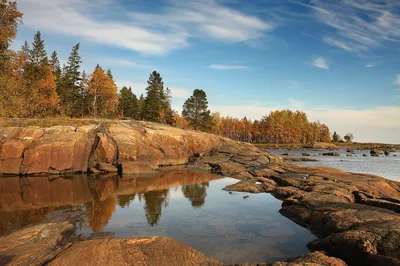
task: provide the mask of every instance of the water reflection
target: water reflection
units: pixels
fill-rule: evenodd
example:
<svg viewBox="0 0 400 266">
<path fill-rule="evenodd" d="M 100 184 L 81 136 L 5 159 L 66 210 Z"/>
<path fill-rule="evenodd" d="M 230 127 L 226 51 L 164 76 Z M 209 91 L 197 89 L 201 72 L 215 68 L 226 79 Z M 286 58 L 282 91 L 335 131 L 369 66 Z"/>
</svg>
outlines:
<svg viewBox="0 0 400 266">
<path fill-rule="evenodd" d="M 204 205 L 206 195 L 207 181 L 219 178 L 220 177 L 209 173 L 190 171 L 182 168 L 171 171 L 166 171 L 150 176 L 128 176 L 122 178 L 116 175 L 105 175 L 94 177 L 81 176 L 57 177 L 26 177 L 22 178 L 12 177 L 0 178 L 0 235 L 23 226 L 40 222 L 45 218 L 47 214 L 57 209 L 67 209 L 74 206 L 85 206 L 90 226 L 94 232 L 100 232 L 105 227 L 115 211 L 117 204 L 123 208 L 127 207 L 136 199 L 144 203 L 145 215 L 149 225 L 154 226 L 159 222 L 162 215 L 163 208 L 167 207 L 168 203 L 170 187 L 177 187 L 183 184 L 182 191 L 191 202 L 193 207 L 199 207 Z"/>
<path fill-rule="evenodd" d="M 205 199 L 207 195 L 206 191 L 209 186 L 209 182 L 205 182 L 207 183 L 188 185 L 183 185 L 182 188 L 182 192 L 186 198 L 190 200 L 191 203 L 194 208 L 199 208 L 203 206 L 205 202 Z"/>
</svg>

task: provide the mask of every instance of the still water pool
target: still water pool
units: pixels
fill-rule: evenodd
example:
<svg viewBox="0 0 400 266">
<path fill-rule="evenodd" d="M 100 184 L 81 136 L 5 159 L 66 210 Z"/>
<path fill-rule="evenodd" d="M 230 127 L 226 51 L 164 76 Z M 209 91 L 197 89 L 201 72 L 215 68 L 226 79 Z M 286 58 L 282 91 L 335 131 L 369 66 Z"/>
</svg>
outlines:
<svg viewBox="0 0 400 266">
<path fill-rule="evenodd" d="M 177 169 L 150 176 L 130 177 L 102 176 L 97 178 L 82 176 L 71 176 L 67 178 L 41 177 L 17 178 L 13 177 L 0 179 L 0 234 L 6 234 L 23 226 L 40 222 L 50 216 L 56 211 L 81 210 L 86 218 L 78 232 L 89 236 L 92 232 L 114 232 L 116 237 L 157 236 L 171 237 L 204 253 L 208 256 L 228 264 L 250 262 L 267 262 L 283 260 L 307 253 L 306 244 L 315 238 L 311 233 L 279 214 L 281 202 L 269 194 L 229 193 L 221 189 L 238 181 L 231 178 L 224 178 L 204 172 L 194 172 L 183 169 Z"/>
</svg>

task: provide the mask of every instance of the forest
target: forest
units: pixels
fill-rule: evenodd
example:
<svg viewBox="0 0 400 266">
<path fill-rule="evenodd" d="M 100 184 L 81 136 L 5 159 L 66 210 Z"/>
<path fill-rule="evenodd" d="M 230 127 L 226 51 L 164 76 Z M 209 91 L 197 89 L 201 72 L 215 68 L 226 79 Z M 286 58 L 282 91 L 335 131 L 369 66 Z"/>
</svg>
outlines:
<svg viewBox="0 0 400 266">
<path fill-rule="evenodd" d="M 245 142 L 288 144 L 296 143 L 305 144 L 317 142 L 331 142 L 331 134 L 328 126 L 319 122 L 309 122 L 306 113 L 300 111 L 282 110 L 274 111 L 258 120 L 253 121 L 245 117 L 240 119 L 227 116 L 223 117 L 217 112 L 211 112 L 208 108 L 207 94 L 204 90 L 195 89 L 192 95 L 185 101 L 181 115 L 171 108 L 171 93 L 168 87 L 164 87 L 164 80 L 158 71 L 151 72 L 147 82 L 146 95 L 137 96 L 133 93 L 131 88 L 125 87 L 118 89 L 110 69 L 105 70 L 98 63 L 89 74 L 82 70 L 82 61 L 79 54 L 80 44 L 76 44 L 72 49 L 66 64 L 61 66 L 56 50 L 52 52 L 49 58 L 41 32 L 37 31 L 30 45 L 27 40 L 19 50 L 15 51 L 10 48 L 12 41 L 16 38 L 18 27 L 22 22 L 23 14 L 18 11 L 17 3 L 6 0 L 0 1 L 0 117 L 17 118 L 45 118 L 52 117 L 127 119 L 134 119 L 162 123 L 185 129 L 201 130 Z"/>
</svg>

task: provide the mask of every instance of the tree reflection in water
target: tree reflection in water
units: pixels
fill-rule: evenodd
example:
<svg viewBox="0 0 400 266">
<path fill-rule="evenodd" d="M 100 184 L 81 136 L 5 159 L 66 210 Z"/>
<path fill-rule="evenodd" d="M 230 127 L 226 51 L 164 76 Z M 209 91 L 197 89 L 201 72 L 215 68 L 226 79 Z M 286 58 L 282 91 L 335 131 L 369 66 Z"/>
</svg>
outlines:
<svg viewBox="0 0 400 266">
<path fill-rule="evenodd" d="M 204 182 L 206 183 L 187 185 L 183 185 L 182 188 L 182 192 L 186 198 L 190 200 L 191 203 L 194 208 L 198 208 L 202 207 L 205 203 L 205 199 L 207 195 L 206 191 L 209 186 L 209 182 Z"/>
<path fill-rule="evenodd" d="M 181 187 L 181 192 L 191 203 L 194 208 L 199 208 L 205 204 L 206 192 L 210 181 L 221 177 L 210 173 L 189 171 L 191 170 L 183 168 L 167 171 L 160 171 L 157 175 L 149 176 L 130 176 L 122 177 L 112 174 L 93 176 L 88 177 L 84 175 L 59 176 L 27 177 L 21 178 L 15 177 L 0 178 L 0 235 L 30 224 L 35 224 L 42 221 L 55 210 L 75 211 L 84 205 L 90 227 L 96 232 L 102 231 L 108 224 L 118 204 L 121 208 L 127 208 L 136 200 L 143 204 L 146 219 L 149 225 L 154 226 L 158 224 L 162 215 L 162 211 L 168 206 L 171 188 Z"/>
<path fill-rule="evenodd" d="M 142 195 L 145 201 L 144 211 L 145 209 L 145 215 L 149 225 L 153 226 L 157 225 L 162 214 L 162 207 L 166 208 L 168 205 L 169 193 L 169 189 L 164 189 L 162 190 L 158 190 L 146 192 Z"/>
</svg>

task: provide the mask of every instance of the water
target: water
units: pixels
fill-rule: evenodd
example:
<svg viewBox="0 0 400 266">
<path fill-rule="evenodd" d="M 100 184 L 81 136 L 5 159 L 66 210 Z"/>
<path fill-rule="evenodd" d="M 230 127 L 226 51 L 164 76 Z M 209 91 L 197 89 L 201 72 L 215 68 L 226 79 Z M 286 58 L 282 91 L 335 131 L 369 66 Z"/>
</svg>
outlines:
<svg viewBox="0 0 400 266">
<path fill-rule="evenodd" d="M 202 252 L 208 256 L 227 264 L 265 262 L 284 260 L 307 253 L 306 244 L 315 238 L 311 233 L 279 214 L 281 202 L 269 194 L 229 193 L 221 189 L 238 181 L 231 178 L 224 178 L 204 172 L 192 172 L 185 169 L 177 169 L 152 176 L 128 177 L 104 176 L 96 179 L 84 176 L 72 176 L 68 178 L 41 177 L 19 178 L 0 178 L 0 234 L 5 234 L 26 225 L 37 223 L 60 211 L 80 210 L 84 212 L 86 219 L 78 233 L 89 235 L 94 232 L 115 232 L 115 237 L 156 236 L 169 236 Z M 244 199 L 247 194 L 250 198 Z"/>
<path fill-rule="evenodd" d="M 271 153 L 280 155 L 285 153 L 289 153 L 289 156 L 281 156 L 284 157 L 295 157 L 299 158 L 302 157 L 302 153 L 308 153 L 312 156 L 306 158 L 310 158 L 320 160 L 317 162 L 295 162 L 303 165 L 318 166 L 326 166 L 340 169 L 348 172 L 372 174 L 384 177 L 393 180 L 400 181 L 400 151 L 390 152 L 390 156 L 381 156 L 377 157 L 369 156 L 370 152 L 369 150 L 356 150 L 351 157 L 346 156 L 347 153 L 345 149 L 334 150 L 340 153 L 340 156 L 321 156 L 322 153 L 329 152 L 328 150 L 320 150 L 302 149 L 298 150 L 276 149 L 270 149 Z M 368 156 L 364 158 L 363 154 L 367 154 Z"/>
</svg>

